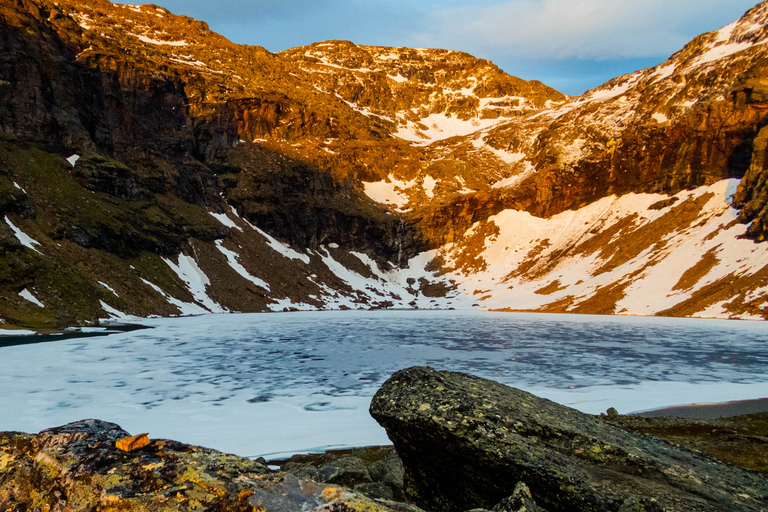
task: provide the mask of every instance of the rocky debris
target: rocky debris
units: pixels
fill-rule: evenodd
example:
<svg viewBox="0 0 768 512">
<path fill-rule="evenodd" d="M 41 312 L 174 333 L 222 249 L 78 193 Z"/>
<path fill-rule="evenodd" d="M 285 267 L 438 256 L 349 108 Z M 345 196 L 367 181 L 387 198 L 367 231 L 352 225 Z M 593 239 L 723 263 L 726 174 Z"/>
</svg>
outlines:
<svg viewBox="0 0 768 512">
<path fill-rule="evenodd" d="M 367 498 L 361 493 L 335 485 L 311 481 L 288 473 L 272 471 L 261 462 L 169 440 L 152 440 L 149 444 L 130 452 L 121 451 L 114 444 L 130 435 L 116 424 L 90 419 L 46 430 L 35 435 L 10 432 L 0 433 L 0 510 L 15 511 L 30 510 L 73 511 L 113 510 L 132 511 L 161 510 L 167 511 L 222 510 L 256 512 L 360 511 L 375 512 L 409 511 L 420 512 L 417 508 L 384 500 L 376 502 Z"/>
<path fill-rule="evenodd" d="M 647 435 L 663 438 L 694 450 L 702 452 L 726 462 L 758 472 L 768 478 L 768 413 L 763 412 L 715 419 L 698 419 L 674 417 L 644 417 L 637 415 L 603 415 L 599 417 L 624 429 Z"/>
<path fill-rule="evenodd" d="M 390 447 L 357 448 L 350 450 L 329 451 L 322 454 L 297 454 L 286 460 L 269 462 L 279 466 L 281 470 L 301 478 L 348 487 L 372 499 L 389 500 L 400 500 L 404 499 L 403 488 L 403 465 L 394 448 Z"/>
<path fill-rule="evenodd" d="M 627 432 L 600 419 L 498 383 L 459 373 L 415 367 L 394 373 L 374 396 L 370 413 L 386 430 L 404 464 L 406 496 L 415 504 L 429 510 L 462 511 L 479 507 L 492 508 L 511 493 L 517 481 L 527 484 L 536 503 L 551 512 L 606 511 L 759 511 L 768 508 L 768 480 L 756 473 L 730 466 L 704 455 L 667 442 Z"/>
<path fill-rule="evenodd" d="M 468 512 L 546 512 L 545 510 L 537 506 L 531 495 L 530 490 L 523 482 L 519 482 L 515 487 L 513 494 L 503 500 L 489 511 L 488 509 L 478 508 L 467 511 Z"/>
</svg>

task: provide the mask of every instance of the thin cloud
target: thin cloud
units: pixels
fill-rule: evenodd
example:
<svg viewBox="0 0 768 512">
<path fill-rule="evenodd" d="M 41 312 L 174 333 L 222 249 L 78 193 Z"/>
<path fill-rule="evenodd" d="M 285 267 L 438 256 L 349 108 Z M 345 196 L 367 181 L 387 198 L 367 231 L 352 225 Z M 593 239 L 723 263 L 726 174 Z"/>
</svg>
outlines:
<svg viewBox="0 0 768 512">
<path fill-rule="evenodd" d="M 661 55 L 680 47 L 692 37 L 690 27 L 711 18 L 722 19 L 726 10 L 735 18 L 752 5 L 751 1 L 731 0 L 725 8 L 721 0 L 643 0 L 514 0 L 494 5 L 443 9 L 434 13 L 431 20 L 432 28 L 428 37 L 436 42 L 453 41 L 452 46 L 463 46 L 475 49 L 504 47 L 509 55 L 553 59 L 577 58 L 582 59 L 633 58 Z"/>
</svg>

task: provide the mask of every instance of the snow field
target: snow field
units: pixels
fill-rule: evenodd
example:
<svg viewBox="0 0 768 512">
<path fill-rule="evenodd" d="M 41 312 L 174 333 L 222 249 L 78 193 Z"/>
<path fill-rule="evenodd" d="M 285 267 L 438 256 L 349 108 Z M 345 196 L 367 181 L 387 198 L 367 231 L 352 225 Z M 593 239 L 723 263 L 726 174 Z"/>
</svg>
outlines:
<svg viewBox="0 0 768 512">
<path fill-rule="evenodd" d="M 731 274 L 749 275 L 768 265 L 768 248 L 738 237 L 744 233 L 745 226 L 734 222 L 737 213 L 726 201 L 738 180 L 723 180 L 717 184 L 678 194 L 679 202 L 661 210 L 648 210 L 649 206 L 666 197 L 652 194 L 630 194 L 620 197 L 605 198 L 577 211 L 567 211 L 548 219 L 541 219 L 524 212 L 508 210 L 488 219 L 499 227 L 501 233 L 495 240 L 486 240 L 482 256 L 489 266 L 485 272 L 463 275 L 460 268 L 449 276 L 457 281 L 465 295 L 471 296 L 482 289 L 482 306 L 487 309 L 508 308 L 526 310 L 534 310 L 569 296 L 576 297 L 575 304 L 592 296 L 601 288 L 620 282 L 628 282 L 624 297 L 616 303 L 616 313 L 632 315 L 652 315 L 686 301 L 698 290 Z M 694 199 L 708 193 L 715 194 L 703 208 L 702 221 L 682 231 L 676 230 L 662 237 L 663 248 L 653 250 L 653 244 L 635 257 L 610 271 L 594 275 L 613 255 L 600 256 L 600 250 L 576 256 L 571 254 L 543 269 L 549 257 L 569 250 L 590 239 L 594 228 L 601 231 L 634 214 L 638 215 L 636 228 L 653 222 L 687 199 Z M 715 252 L 718 262 L 689 289 L 672 290 L 684 273 L 711 251 Z M 538 254 L 533 267 L 523 276 L 509 277 L 511 273 L 532 256 L 532 251 L 546 239 L 548 246 Z M 720 305 L 698 313 L 703 316 L 726 318 L 730 315 Z M 536 292 L 557 280 L 561 289 L 545 295 Z M 445 247 L 442 252 L 447 255 L 449 264 L 456 264 L 456 247 Z"/>
</svg>

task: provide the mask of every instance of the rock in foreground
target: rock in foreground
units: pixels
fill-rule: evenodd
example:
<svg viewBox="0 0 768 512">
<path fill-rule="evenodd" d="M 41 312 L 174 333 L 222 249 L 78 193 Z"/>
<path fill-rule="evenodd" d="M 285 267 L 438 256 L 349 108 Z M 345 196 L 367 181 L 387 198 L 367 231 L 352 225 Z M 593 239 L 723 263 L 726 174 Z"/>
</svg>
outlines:
<svg viewBox="0 0 768 512">
<path fill-rule="evenodd" d="M 0 511 L 85 511 L 108 510 L 133 511 L 189 511 L 193 510 L 267 512 L 351 511 L 386 512 L 397 510 L 340 487 L 301 479 L 287 473 L 272 471 L 262 463 L 208 449 L 166 440 L 152 440 L 148 445 L 126 452 L 116 447 L 116 442 L 130 435 L 117 425 L 98 420 L 86 420 L 43 431 L 36 436 L 18 433 L 0 433 Z"/>
<path fill-rule="evenodd" d="M 728 465 L 711 458 L 664 441 L 630 433 L 591 416 L 499 383 L 458 373 L 415 367 L 397 372 L 378 391 L 371 404 L 371 414 L 387 431 L 404 463 L 406 495 L 419 506 L 431 510 L 459 512 L 479 507 L 490 509 L 513 493 L 517 482 L 526 482 L 537 504 L 550 512 L 611 511 L 627 512 L 654 511 L 768 511 L 768 480 L 758 474 Z"/>
</svg>

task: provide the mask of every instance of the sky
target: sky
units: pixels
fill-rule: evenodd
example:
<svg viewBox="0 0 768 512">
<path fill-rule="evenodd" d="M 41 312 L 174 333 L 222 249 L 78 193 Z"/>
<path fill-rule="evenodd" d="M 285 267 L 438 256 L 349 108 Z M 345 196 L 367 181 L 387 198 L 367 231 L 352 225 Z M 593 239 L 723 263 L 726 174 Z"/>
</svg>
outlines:
<svg viewBox="0 0 768 512">
<path fill-rule="evenodd" d="M 492 61 L 507 73 L 529 80 L 539 80 L 567 94 L 577 95 L 616 76 L 661 63 L 698 34 L 717 29 L 739 18 L 757 0 L 467 0 L 217 0 L 154 0 L 176 14 L 184 14 L 207 22 L 211 28 L 236 43 L 258 45 L 274 52 L 329 39 L 341 39 L 367 45 L 439 48 L 463 51 Z"/>
</svg>

